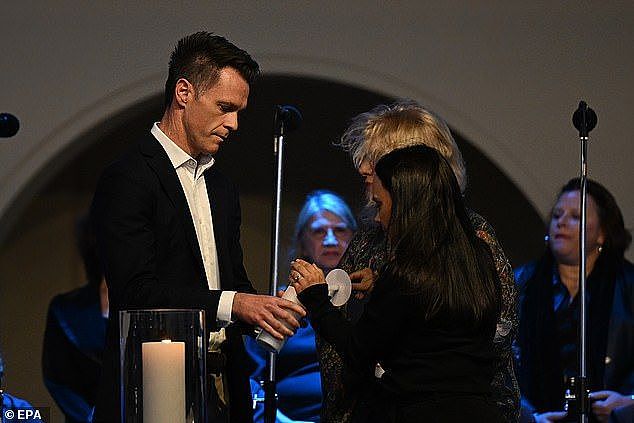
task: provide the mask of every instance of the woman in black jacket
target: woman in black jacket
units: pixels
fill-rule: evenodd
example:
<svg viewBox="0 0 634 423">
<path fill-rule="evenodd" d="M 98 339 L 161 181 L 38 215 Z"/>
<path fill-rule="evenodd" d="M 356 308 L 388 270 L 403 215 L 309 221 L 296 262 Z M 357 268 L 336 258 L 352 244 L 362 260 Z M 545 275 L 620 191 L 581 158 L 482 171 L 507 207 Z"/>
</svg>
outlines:
<svg viewBox="0 0 634 423">
<path fill-rule="evenodd" d="M 290 280 L 308 311 L 315 330 L 338 349 L 356 375 L 371 384 L 371 400 L 353 410 L 352 421 L 389 422 L 424 422 L 501 421 L 499 411 L 489 398 L 496 357 L 493 348 L 493 338 L 500 309 L 500 288 L 489 247 L 477 237 L 467 214 L 456 178 L 447 161 L 434 149 L 424 146 L 416 146 L 392 151 L 376 163 L 376 177 L 371 191 L 378 210 L 376 218 L 388 234 L 389 253 L 386 265 L 381 269 L 371 297 L 359 321 L 353 326 L 329 303 L 323 274 L 317 267 L 299 259 L 292 262 Z M 380 378 L 374 378 L 377 363 L 384 372 Z"/>
<path fill-rule="evenodd" d="M 520 295 L 520 324 L 517 342 L 517 371 L 522 394 L 522 415 L 540 422 L 548 422 L 563 418 L 565 380 L 578 374 L 579 364 L 578 331 L 580 307 L 578 279 L 580 266 L 579 242 L 580 198 L 580 180 L 576 178 L 569 181 L 561 190 L 551 214 L 547 238 L 548 246 L 541 259 L 516 269 L 516 278 Z M 592 403 L 591 421 L 608 421 L 611 409 L 634 403 L 632 396 L 634 392 L 634 266 L 623 257 L 631 241 L 631 235 L 625 228 L 621 212 L 615 200 L 608 190 L 595 181 L 588 180 L 586 244 L 588 319 L 588 380 Z"/>
</svg>

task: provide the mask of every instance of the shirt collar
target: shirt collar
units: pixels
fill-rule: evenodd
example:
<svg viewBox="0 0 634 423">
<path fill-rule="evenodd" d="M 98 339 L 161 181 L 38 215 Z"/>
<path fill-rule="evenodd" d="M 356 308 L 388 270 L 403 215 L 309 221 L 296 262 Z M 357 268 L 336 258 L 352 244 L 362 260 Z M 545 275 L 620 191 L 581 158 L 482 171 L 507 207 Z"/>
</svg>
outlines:
<svg viewBox="0 0 634 423">
<path fill-rule="evenodd" d="M 152 127 L 151 132 L 166 152 L 170 161 L 175 169 L 176 169 L 189 163 L 194 163 L 193 169 L 195 174 L 201 175 L 214 164 L 215 160 L 211 155 L 201 155 L 198 161 L 193 158 L 170 139 L 158 126 L 158 122 L 155 122 Z"/>
</svg>

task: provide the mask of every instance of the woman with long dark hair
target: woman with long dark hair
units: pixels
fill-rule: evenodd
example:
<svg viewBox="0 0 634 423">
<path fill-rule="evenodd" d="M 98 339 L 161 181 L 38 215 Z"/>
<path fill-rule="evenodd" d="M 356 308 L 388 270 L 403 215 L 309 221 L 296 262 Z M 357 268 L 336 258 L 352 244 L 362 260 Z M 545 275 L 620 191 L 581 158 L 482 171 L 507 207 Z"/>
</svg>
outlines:
<svg viewBox="0 0 634 423">
<path fill-rule="evenodd" d="M 522 393 L 522 414 L 529 420 L 548 422 L 565 418 L 564 395 L 566 380 L 578 374 L 579 364 L 578 334 L 580 305 L 578 284 L 580 267 L 579 241 L 580 205 L 580 180 L 576 178 L 569 181 L 561 190 L 551 213 L 547 237 L 547 247 L 542 258 L 516 269 L 516 277 L 520 293 L 520 325 L 517 347 L 518 376 Z M 588 304 L 588 385 L 593 399 L 591 421 L 607 421 L 612 409 L 627 405 L 634 406 L 634 271 L 634 266 L 624 258 L 624 253 L 631 243 L 631 235 L 625 227 L 622 214 L 614 198 L 607 189 L 595 181 L 588 180 L 586 245 Z"/>
<path fill-rule="evenodd" d="M 344 132 L 338 145 L 350 154 L 354 166 L 363 180 L 367 193 L 371 190 L 376 164 L 383 156 L 397 149 L 418 145 L 423 145 L 435 149 L 446 159 L 453 172 L 462 193 L 467 189 L 467 173 L 464 161 L 457 144 L 444 120 L 431 110 L 412 100 L 401 100 L 389 105 L 380 105 L 355 117 Z M 508 422 L 518 421 L 520 396 L 515 374 L 512 347 L 518 327 L 516 296 L 516 287 L 511 266 L 491 224 L 473 210 L 467 209 L 468 218 L 477 236 L 488 244 L 501 285 L 501 295 L 502 303 L 494 339 L 494 347 L 497 357 L 494 376 L 491 382 L 491 398 Z M 388 261 L 386 236 L 382 228 L 366 216 L 371 211 L 369 207 L 359 217 L 359 229 L 351 240 L 347 250 L 337 267 L 348 272 L 352 280 L 355 294 L 341 310 L 352 323 L 359 319 L 373 288 L 376 272 Z M 352 409 L 362 407 L 361 403 L 367 402 L 365 392 L 368 384 L 351 377 L 341 356 L 335 347 L 317 334 L 316 343 L 319 356 L 323 395 L 321 421 L 328 423 L 349 423 Z"/>
<path fill-rule="evenodd" d="M 434 148 L 415 146 L 394 151 L 382 157 L 376 164 L 372 193 L 378 210 L 376 219 L 387 233 L 389 250 L 386 264 L 381 269 L 371 297 L 360 320 L 354 325 L 329 303 L 323 272 L 316 266 L 299 259 L 292 263 L 289 280 L 298 292 L 300 300 L 307 307 L 314 329 L 341 353 L 349 368 L 373 387 L 369 406 L 355 407 L 351 421 L 406 422 L 502 421 L 498 408 L 489 400 L 496 358 L 493 346 L 493 339 L 500 310 L 500 287 L 488 245 L 477 237 L 467 214 L 455 175 L 448 163 Z M 374 377 L 378 363 L 384 373 L 378 378 Z"/>
</svg>

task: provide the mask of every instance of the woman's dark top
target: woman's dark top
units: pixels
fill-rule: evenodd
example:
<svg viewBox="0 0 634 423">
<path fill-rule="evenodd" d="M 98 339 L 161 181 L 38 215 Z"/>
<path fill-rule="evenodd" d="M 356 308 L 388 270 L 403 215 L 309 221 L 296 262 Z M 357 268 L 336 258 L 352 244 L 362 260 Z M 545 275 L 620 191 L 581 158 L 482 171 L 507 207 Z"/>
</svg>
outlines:
<svg viewBox="0 0 634 423">
<path fill-rule="evenodd" d="M 512 268 L 496 236 L 493 228 L 483 217 L 468 209 L 469 217 L 477 236 L 488 244 L 492 254 L 502 291 L 502 308 L 498 321 L 494 341 L 494 348 L 497 355 L 494 376 L 491 382 L 491 398 L 497 405 L 507 422 L 517 421 L 519 416 L 519 390 L 514 370 L 512 348 L 518 324 L 516 289 Z M 316 339 L 321 371 L 323 399 L 322 422 L 344 423 L 350 421 L 351 410 L 360 399 L 361 393 L 364 389 L 364 384 L 351 375 L 337 350 L 317 333 Z M 339 265 L 343 269 L 349 273 L 368 267 L 377 270 L 385 263 L 386 240 L 380 227 L 367 221 L 356 233 Z M 366 301 L 360 302 L 353 297 L 341 311 L 353 322 L 357 321 L 363 310 Z"/>
<path fill-rule="evenodd" d="M 579 359 L 577 350 L 580 309 L 579 295 L 571 298 L 568 290 L 559 279 L 559 275 L 557 273 L 553 280 L 553 302 L 556 330 L 556 337 L 559 341 L 560 347 L 559 351 L 560 361 L 562 365 L 562 372 L 566 380 L 577 375 L 579 367 Z"/>
<path fill-rule="evenodd" d="M 417 296 L 405 293 L 399 286 L 399 282 L 380 277 L 377 281 L 372 295 L 357 323 L 351 323 L 329 302 L 326 284 L 312 286 L 300 293 L 299 299 L 308 309 L 311 322 L 317 333 L 336 348 L 350 370 L 369 385 L 375 385 L 373 400 L 382 401 L 387 412 L 400 410 L 402 402 L 414 404 L 424 401 L 431 396 L 457 394 L 451 400 L 455 409 L 470 413 L 469 407 L 459 400 L 462 394 L 488 397 L 495 368 L 496 356 L 493 345 L 496 323 L 494 317 L 471 329 L 469 322 L 439 316 L 425 322 L 425 309 L 420 305 Z M 386 371 L 379 380 L 374 377 L 376 362 Z M 489 408 L 494 410 L 495 406 L 491 402 Z M 353 416 L 360 413 L 353 410 Z"/>
<path fill-rule="evenodd" d="M 527 412 L 541 412 L 562 410 L 564 403 L 565 377 L 578 373 L 577 345 L 577 328 L 579 316 L 579 294 L 572 302 L 560 281 L 555 261 L 551 253 L 546 253 L 541 259 L 518 268 L 515 273 L 520 293 L 520 312 L 522 317 L 516 347 L 517 371 L 522 390 L 523 404 Z M 610 390 L 629 395 L 634 393 L 634 314 L 634 267 L 629 261 L 609 256 L 604 249 L 587 279 L 588 325 L 588 382 L 591 391 Z"/>
</svg>

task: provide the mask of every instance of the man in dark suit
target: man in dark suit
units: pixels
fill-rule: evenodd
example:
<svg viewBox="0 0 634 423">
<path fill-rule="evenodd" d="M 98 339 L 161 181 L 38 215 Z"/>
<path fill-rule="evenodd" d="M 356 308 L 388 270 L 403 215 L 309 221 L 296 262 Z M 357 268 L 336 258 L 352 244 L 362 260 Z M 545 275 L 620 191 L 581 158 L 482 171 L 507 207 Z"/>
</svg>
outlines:
<svg viewBox="0 0 634 423">
<path fill-rule="evenodd" d="M 199 308 L 205 310 L 207 329 L 214 331 L 232 321 L 262 327 L 277 337 L 291 336 L 299 324 L 291 312 L 304 316 L 302 308 L 293 303 L 270 296 L 256 295 L 243 267 L 243 256 L 239 238 L 240 211 L 238 194 L 233 184 L 213 167 L 214 155 L 238 125 L 238 112 L 246 108 L 250 84 L 259 72 L 258 64 L 245 52 L 221 37 L 200 31 L 180 40 L 171 56 L 165 91 L 165 113 L 146 136 L 125 156 L 105 170 L 98 184 L 92 207 L 97 239 L 104 266 L 112 311 L 99 398 L 96 409 L 96 421 L 119 422 L 118 339 L 118 310 L 141 308 Z M 244 351 L 239 331 L 227 329 L 227 373 L 231 422 L 249 421 L 251 414 L 248 380 L 243 361 Z"/>
</svg>

